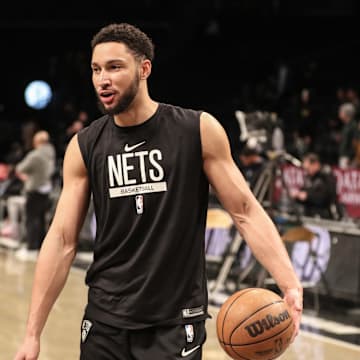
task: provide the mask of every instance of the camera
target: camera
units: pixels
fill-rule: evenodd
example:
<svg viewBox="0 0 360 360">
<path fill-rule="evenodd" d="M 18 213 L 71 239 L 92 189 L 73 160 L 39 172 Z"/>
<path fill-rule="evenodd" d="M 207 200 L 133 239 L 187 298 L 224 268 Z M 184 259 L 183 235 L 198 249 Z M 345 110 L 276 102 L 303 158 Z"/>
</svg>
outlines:
<svg viewBox="0 0 360 360">
<path fill-rule="evenodd" d="M 275 112 L 257 111 L 246 113 L 237 109 L 235 112 L 235 116 L 238 122 L 240 129 L 240 142 L 250 148 L 256 149 L 260 152 L 264 152 L 272 150 L 281 151 L 284 147 L 284 135 L 282 129 L 282 124 L 280 119 Z"/>
</svg>

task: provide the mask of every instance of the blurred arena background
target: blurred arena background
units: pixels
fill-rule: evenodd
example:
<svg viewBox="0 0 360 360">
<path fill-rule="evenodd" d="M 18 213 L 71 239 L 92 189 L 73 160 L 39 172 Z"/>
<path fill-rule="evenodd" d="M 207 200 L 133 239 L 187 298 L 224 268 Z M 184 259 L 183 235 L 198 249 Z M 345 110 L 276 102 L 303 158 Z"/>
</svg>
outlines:
<svg viewBox="0 0 360 360">
<path fill-rule="evenodd" d="M 60 132 L 80 108 L 88 111 L 91 119 L 98 115 L 90 82 L 89 51 L 90 37 L 99 26 L 112 21 L 127 21 L 136 23 L 150 33 L 156 44 L 156 58 L 150 84 L 153 97 L 213 111 L 225 125 L 233 142 L 235 137 L 233 107 L 246 111 L 257 110 L 275 110 L 287 121 L 290 103 L 303 87 L 313 88 L 316 92 L 316 101 L 324 103 L 333 97 L 337 87 L 356 84 L 359 76 L 357 71 L 358 57 L 355 51 L 358 45 L 355 14 L 359 5 L 354 1 L 341 1 L 321 2 L 317 6 L 308 1 L 296 1 L 289 5 L 284 1 L 200 1 L 168 3 L 164 1 L 146 0 L 117 4 L 112 3 L 100 7 L 87 4 L 55 1 L 45 4 L 27 3 L 18 8 L 12 4 L 0 15 L 1 41 L 3 49 L 1 65 L 6 73 L 0 95 L 1 141 L 1 154 L 5 154 L 11 140 L 18 137 L 21 124 L 33 118 L 46 124 L 55 134 Z M 49 82 L 54 92 L 53 100 L 46 109 L 34 112 L 25 105 L 23 93 L 26 85 L 32 80 L 40 78 Z M 281 83 L 281 70 L 286 80 Z"/>
</svg>

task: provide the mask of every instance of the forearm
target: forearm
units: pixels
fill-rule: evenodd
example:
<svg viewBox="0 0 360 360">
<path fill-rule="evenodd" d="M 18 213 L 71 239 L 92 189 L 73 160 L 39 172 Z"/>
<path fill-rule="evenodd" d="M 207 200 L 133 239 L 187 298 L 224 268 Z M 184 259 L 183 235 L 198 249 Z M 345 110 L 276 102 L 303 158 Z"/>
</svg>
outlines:
<svg viewBox="0 0 360 360">
<path fill-rule="evenodd" d="M 302 292 L 300 282 L 294 270 L 287 251 L 276 227 L 271 219 L 260 205 L 252 202 L 243 212 L 233 212 L 232 216 L 235 224 L 238 230 L 249 246 L 252 252 L 257 259 L 272 276 L 283 293 L 286 293 L 287 290 L 295 288 Z"/>
<path fill-rule="evenodd" d="M 35 271 L 30 309 L 26 331 L 26 336 L 39 338 L 52 307 L 64 286 L 73 260 L 75 255 L 75 248 L 66 244 L 61 234 L 54 235 L 50 231 L 45 239 L 40 253 L 38 259 Z"/>
</svg>

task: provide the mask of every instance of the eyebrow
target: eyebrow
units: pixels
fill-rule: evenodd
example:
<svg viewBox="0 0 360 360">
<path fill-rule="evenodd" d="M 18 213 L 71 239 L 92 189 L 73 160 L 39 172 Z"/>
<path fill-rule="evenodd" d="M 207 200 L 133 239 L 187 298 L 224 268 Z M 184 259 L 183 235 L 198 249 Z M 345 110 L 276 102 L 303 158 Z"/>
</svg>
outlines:
<svg viewBox="0 0 360 360">
<path fill-rule="evenodd" d="M 119 62 L 123 63 L 127 62 L 123 59 L 119 58 L 115 59 L 106 60 L 105 64 L 111 64 Z M 93 62 L 90 64 L 97 64 L 97 62 Z"/>
<path fill-rule="evenodd" d="M 113 59 L 106 61 L 105 65 L 110 65 L 114 63 L 124 63 L 126 62 L 122 59 Z M 91 66 L 99 66 L 97 62 L 93 62 L 92 61 Z"/>
</svg>

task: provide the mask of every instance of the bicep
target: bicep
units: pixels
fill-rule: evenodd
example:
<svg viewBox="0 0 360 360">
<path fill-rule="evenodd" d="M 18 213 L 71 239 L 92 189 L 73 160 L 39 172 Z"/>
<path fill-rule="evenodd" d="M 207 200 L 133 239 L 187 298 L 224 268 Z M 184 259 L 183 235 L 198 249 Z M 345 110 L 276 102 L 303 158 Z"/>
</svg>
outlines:
<svg viewBox="0 0 360 360">
<path fill-rule="evenodd" d="M 201 120 L 201 138 L 202 142 L 204 170 L 210 183 L 214 190 L 218 198 L 226 209 L 233 214 L 240 211 L 245 213 L 247 207 L 254 201 L 254 197 L 245 179 L 232 158 L 231 151 L 227 135 L 223 127 L 219 124 L 217 120 L 208 114 L 203 114 Z"/>
<path fill-rule="evenodd" d="M 70 142 L 66 151 L 64 159 L 63 172 L 63 186 L 56 208 L 55 214 L 51 226 L 50 231 L 55 231 L 61 235 L 65 242 L 74 243 L 76 240 L 86 215 L 90 196 L 88 175 L 82 158 L 76 135 Z"/>
</svg>

